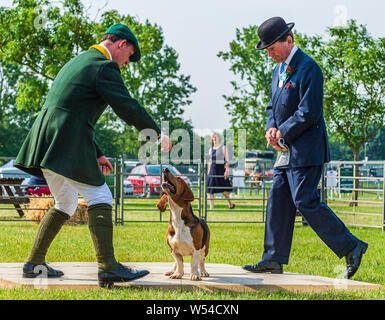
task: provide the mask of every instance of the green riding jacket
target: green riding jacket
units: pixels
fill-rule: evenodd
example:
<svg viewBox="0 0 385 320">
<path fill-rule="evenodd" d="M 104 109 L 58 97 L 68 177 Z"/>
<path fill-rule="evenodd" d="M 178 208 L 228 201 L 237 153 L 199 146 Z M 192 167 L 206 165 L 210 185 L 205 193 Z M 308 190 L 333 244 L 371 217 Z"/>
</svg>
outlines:
<svg viewBox="0 0 385 320">
<path fill-rule="evenodd" d="M 106 182 L 96 159 L 104 155 L 94 140 L 94 125 L 109 104 L 116 114 L 129 125 L 134 125 L 138 131 L 147 128 L 153 129 L 160 135 L 160 129 L 144 108 L 134 99 L 130 95 L 123 81 L 118 64 L 113 60 L 108 60 L 98 49 L 92 48 L 70 60 L 61 70 L 53 82 L 44 105 L 21 148 L 15 161 L 15 167 L 35 176 L 43 177 L 41 168 L 49 169 L 57 173 L 76 181 L 91 185 L 99 186 Z"/>
</svg>

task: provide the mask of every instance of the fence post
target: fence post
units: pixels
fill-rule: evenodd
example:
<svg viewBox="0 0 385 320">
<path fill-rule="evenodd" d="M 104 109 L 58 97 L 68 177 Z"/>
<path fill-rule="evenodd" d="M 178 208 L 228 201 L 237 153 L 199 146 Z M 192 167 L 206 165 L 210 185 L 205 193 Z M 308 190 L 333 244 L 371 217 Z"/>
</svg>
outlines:
<svg viewBox="0 0 385 320">
<path fill-rule="evenodd" d="M 203 190 L 204 194 L 203 197 L 204 201 L 203 202 L 204 218 L 207 222 L 207 165 L 206 167 L 207 162 L 205 161 L 204 160 L 203 173 L 203 184 L 204 182 Z"/>
<path fill-rule="evenodd" d="M 118 217 L 118 206 L 120 202 L 120 198 L 118 194 L 119 192 L 119 170 L 118 159 L 116 158 L 114 158 L 114 194 L 115 200 L 114 209 L 115 221 L 115 225 L 117 225 Z"/>
<path fill-rule="evenodd" d="M 121 218 L 120 224 L 123 225 L 124 223 L 124 160 L 125 159 L 121 158 L 120 165 L 120 193 L 121 197 L 120 206 L 120 220 Z"/>
<path fill-rule="evenodd" d="M 266 163 L 263 163 L 263 169 L 261 177 L 262 185 L 262 223 L 265 223 L 265 216 L 266 208 L 265 204 L 266 198 L 266 183 L 267 179 L 266 172 Z M 257 200 L 257 204 L 258 202 L 259 189 L 258 184 L 256 188 L 257 192 L 256 198 Z M 251 183 L 250 186 L 251 188 Z M 251 193 L 250 194 L 251 196 Z"/>
<path fill-rule="evenodd" d="M 162 179 L 163 175 L 162 172 L 163 174 L 162 166 L 163 168 L 162 164 L 162 160 L 160 163 L 160 178 L 159 176 L 160 182 L 160 197 L 162 197 L 162 193 L 161 189 L 162 183 L 163 182 Z M 163 211 L 159 210 L 159 222 L 162 222 L 162 212 Z M 151 194 L 151 193 L 150 191 L 150 196 Z M 151 190 L 151 188 L 149 189 Z"/>
<path fill-rule="evenodd" d="M 383 193 L 382 197 L 383 201 L 383 220 L 382 231 L 385 231 L 385 161 L 383 164 L 383 175 L 382 179 L 383 183 Z"/>
<path fill-rule="evenodd" d="M 199 217 L 202 217 L 202 192 L 201 188 L 202 186 L 201 167 L 202 163 L 200 161 L 198 165 L 198 170 L 197 174 L 198 174 L 197 180 L 198 184 L 198 207 Z"/>
</svg>

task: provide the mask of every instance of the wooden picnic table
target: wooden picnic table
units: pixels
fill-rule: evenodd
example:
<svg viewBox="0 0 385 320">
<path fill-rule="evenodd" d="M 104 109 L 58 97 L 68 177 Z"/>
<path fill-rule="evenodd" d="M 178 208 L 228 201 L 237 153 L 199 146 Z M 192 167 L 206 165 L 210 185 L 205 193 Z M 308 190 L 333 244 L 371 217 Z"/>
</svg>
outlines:
<svg viewBox="0 0 385 320">
<path fill-rule="evenodd" d="M 0 178 L 0 204 L 13 204 L 17 211 L 20 217 L 24 217 L 24 213 L 19 204 L 25 204 L 29 202 L 29 198 L 25 195 L 21 188 L 21 184 L 24 178 Z M 16 191 L 16 195 L 15 195 L 11 187 Z M 6 193 L 2 192 L 4 187 L 5 192 Z"/>
</svg>

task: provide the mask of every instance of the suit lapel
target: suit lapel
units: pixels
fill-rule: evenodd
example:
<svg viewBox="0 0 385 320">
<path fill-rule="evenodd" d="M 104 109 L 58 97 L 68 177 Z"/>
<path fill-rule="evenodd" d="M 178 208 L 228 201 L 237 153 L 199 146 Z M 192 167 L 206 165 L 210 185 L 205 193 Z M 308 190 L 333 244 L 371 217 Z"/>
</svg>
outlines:
<svg viewBox="0 0 385 320">
<path fill-rule="evenodd" d="M 292 58 L 289 66 L 293 69 L 293 72 L 289 75 L 287 77 L 281 88 L 280 89 L 277 85 L 277 88 L 273 97 L 272 101 L 273 109 L 279 97 L 282 92 L 283 89 L 292 76 L 296 71 L 297 69 L 298 63 L 302 54 L 302 50 L 298 48 L 297 51 Z M 278 73 L 275 80 L 276 83 L 278 83 L 279 79 L 278 80 L 279 76 Z"/>
</svg>

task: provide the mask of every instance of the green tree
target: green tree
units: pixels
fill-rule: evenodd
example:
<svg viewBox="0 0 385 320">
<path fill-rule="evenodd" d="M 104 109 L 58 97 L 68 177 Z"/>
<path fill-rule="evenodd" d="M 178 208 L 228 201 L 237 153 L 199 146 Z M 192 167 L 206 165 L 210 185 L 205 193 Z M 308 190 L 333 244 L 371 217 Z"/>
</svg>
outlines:
<svg viewBox="0 0 385 320">
<path fill-rule="evenodd" d="M 0 62 L 0 156 L 6 156 L 13 157 L 17 155 L 21 144 L 20 137 L 25 137 L 28 132 L 28 128 L 34 120 L 35 113 L 32 109 L 28 111 L 24 110 L 18 110 L 15 106 L 15 96 L 14 87 L 17 82 L 21 78 L 21 74 L 20 70 L 17 66 Z"/>
<path fill-rule="evenodd" d="M 366 155 L 367 156 L 369 160 L 375 160 L 379 161 L 381 160 L 385 160 L 385 128 L 381 128 L 383 129 L 378 130 L 376 134 L 366 145 L 366 154 L 365 151 L 365 147 L 360 149 L 360 159 L 364 159 Z"/>
<path fill-rule="evenodd" d="M 339 138 L 335 135 L 331 134 L 329 137 L 330 152 L 331 160 L 344 161 L 352 161 L 353 159 L 353 155 L 351 150 L 347 144 L 345 140 L 341 142 Z"/>
<path fill-rule="evenodd" d="M 363 160 L 367 156 L 369 161 L 381 161 L 385 160 L 385 128 L 381 128 L 371 140 L 366 143 L 363 148 L 360 149 L 359 159 Z M 330 135 L 329 138 L 331 153 L 331 160 L 346 160 L 353 161 L 353 154 L 346 141 L 341 142 L 337 139 L 335 135 Z"/>
<path fill-rule="evenodd" d="M 384 98 L 385 90 L 385 38 L 375 39 L 369 34 L 365 26 L 357 24 L 355 20 L 349 20 L 347 27 L 328 28 L 330 39 L 324 42 L 317 54 L 317 59 L 321 64 L 324 76 L 324 102 L 325 114 L 330 130 L 340 138 L 345 140 L 352 151 L 355 160 L 359 161 L 359 152 L 363 145 L 376 135 L 379 130 L 385 126 L 385 102 Z"/>
<path fill-rule="evenodd" d="M 375 39 L 369 34 L 365 26 L 357 24 L 356 20 L 349 20 L 346 27 L 328 28 L 329 39 L 322 42 L 322 46 L 314 54 L 323 71 L 324 77 L 324 110 L 329 129 L 338 138 L 340 142 L 345 141 L 352 151 L 354 161 L 359 161 L 359 150 L 376 135 L 379 130 L 385 126 L 385 82 L 385 38 Z M 358 200 L 358 191 L 353 191 L 352 200 Z M 355 180 L 354 188 L 359 189 L 359 180 Z M 358 177 L 358 166 L 355 166 L 355 173 Z"/>
<path fill-rule="evenodd" d="M 190 77 L 179 73 L 180 65 L 178 61 L 178 55 L 174 49 L 165 44 L 162 30 L 159 26 L 148 21 L 142 23 L 132 16 L 121 15 L 115 10 L 104 12 L 99 21 L 93 21 L 87 14 L 80 0 L 63 0 L 61 7 L 55 6 L 47 0 L 15 0 L 12 8 L 0 7 L 0 61 L 18 66 L 22 75 L 14 85 L 15 105 L 18 110 L 39 111 L 43 104 L 51 83 L 63 65 L 76 55 L 86 50 L 94 43 L 98 43 L 105 30 L 113 23 L 126 23 L 138 37 L 142 53 L 142 60 L 138 63 L 132 63 L 126 69 L 122 69 L 122 76 L 132 96 L 141 102 L 159 123 L 163 120 L 170 120 L 170 129 L 178 125 L 190 128 L 192 124 L 183 120 L 184 108 L 192 103 L 189 97 L 196 89 L 190 82 Z M 140 144 L 137 138 L 137 132 L 131 127 L 125 126 L 108 107 L 97 127 L 96 134 L 100 147 L 112 153 L 104 152 L 110 156 L 118 156 L 136 152 Z"/>
</svg>

